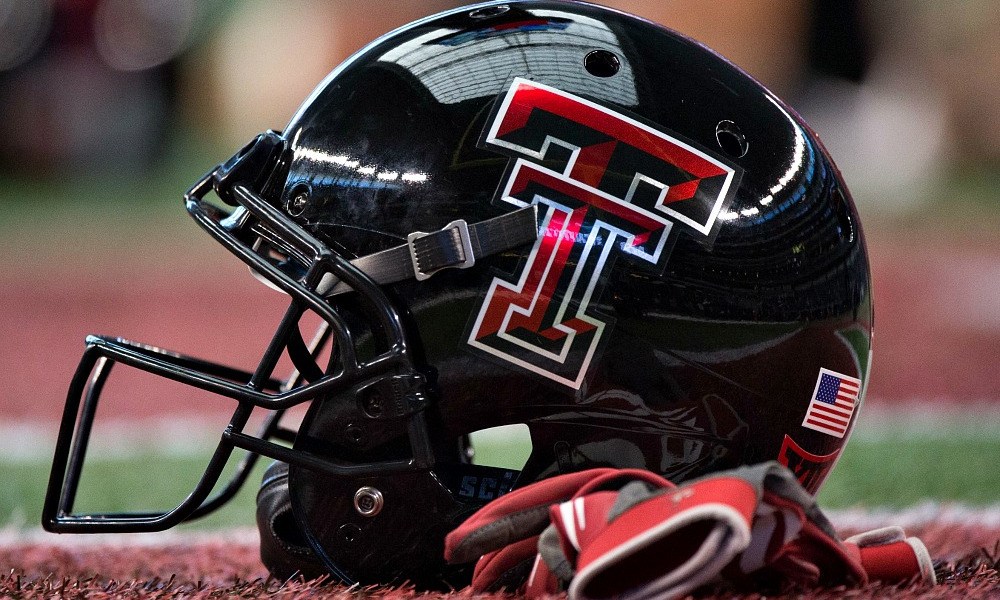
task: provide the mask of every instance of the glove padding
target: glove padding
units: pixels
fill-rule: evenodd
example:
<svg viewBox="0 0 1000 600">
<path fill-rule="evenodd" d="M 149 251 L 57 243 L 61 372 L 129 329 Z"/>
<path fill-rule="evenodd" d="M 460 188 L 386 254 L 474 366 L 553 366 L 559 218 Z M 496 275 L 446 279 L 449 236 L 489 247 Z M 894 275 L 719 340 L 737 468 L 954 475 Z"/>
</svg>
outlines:
<svg viewBox="0 0 1000 600">
<path fill-rule="evenodd" d="M 850 553 L 856 552 L 869 579 L 890 582 L 899 582 L 919 577 L 919 581 L 934 585 L 937 582 L 933 562 L 927 549 L 920 539 L 906 536 L 904 530 L 895 525 L 863 533 L 847 538 L 844 543 Z"/>
<path fill-rule="evenodd" d="M 906 539 L 899 528 L 875 531 L 841 542 L 813 500 L 785 467 L 772 462 L 725 472 L 677 487 L 656 474 L 640 470 L 597 469 L 551 478 L 512 492 L 487 505 L 447 537 L 445 555 L 450 562 L 468 562 L 479 557 L 472 584 L 476 591 L 514 590 L 535 597 L 567 588 L 571 599 L 622 597 L 630 599 L 679 597 L 718 578 L 734 581 L 763 578 L 809 585 L 865 584 L 870 578 L 901 582 L 918 576 L 929 583 L 935 579 L 929 556 L 919 540 Z"/>
</svg>

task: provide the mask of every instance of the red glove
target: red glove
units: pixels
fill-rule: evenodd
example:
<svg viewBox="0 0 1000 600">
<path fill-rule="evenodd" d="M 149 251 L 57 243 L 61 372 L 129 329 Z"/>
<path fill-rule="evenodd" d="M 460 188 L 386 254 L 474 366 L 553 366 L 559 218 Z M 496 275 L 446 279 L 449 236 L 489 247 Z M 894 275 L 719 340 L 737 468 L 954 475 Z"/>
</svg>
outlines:
<svg viewBox="0 0 1000 600">
<path fill-rule="evenodd" d="M 538 537 L 550 524 L 549 507 L 599 488 L 615 489 L 629 482 L 637 482 L 651 490 L 675 487 L 670 482 L 648 470 L 601 468 L 556 476 L 513 491 L 486 505 L 447 536 L 445 543 L 445 558 L 452 563 L 470 562 L 478 559 L 471 586 L 478 591 L 517 590 L 525 586 L 530 569 L 536 575 L 541 568 L 540 582 L 548 572 L 546 565 L 536 565 Z"/>
<path fill-rule="evenodd" d="M 649 471 L 602 469 L 566 475 L 539 482 L 494 501 L 447 537 L 446 556 L 451 562 L 464 562 L 482 555 L 472 582 L 475 590 L 518 589 L 533 597 L 568 587 L 570 599 L 621 597 L 629 599 L 679 597 L 719 577 L 736 581 L 765 575 L 799 583 L 834 585 L 866 582 L 869 577 L 901 581 L 918 576 L 933 583 L 933 570 L 926 549 L 915 539 L 904 540 L 900 529 L 880 530 L 841 542 L 812 499 L 785 467 L 769 462 L 690 482 L 678 488 Z"/>
</svg>

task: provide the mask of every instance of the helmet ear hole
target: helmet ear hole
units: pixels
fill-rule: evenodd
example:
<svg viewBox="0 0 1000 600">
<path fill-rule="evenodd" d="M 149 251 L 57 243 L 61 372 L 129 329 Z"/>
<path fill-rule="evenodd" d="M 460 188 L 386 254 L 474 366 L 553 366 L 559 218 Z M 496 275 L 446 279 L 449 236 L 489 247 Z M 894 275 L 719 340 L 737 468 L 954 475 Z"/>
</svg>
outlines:
<svg viewBox="0 0 1000 600">
<path fill-rule="evenodd" d="M 516 470 L 522 470 L 531 454 L 532 445 L 529 427 L 524 423 L 498 426 L 473 432 L 469 435 L 473 453 L 472 462 L 477 465 L 488 466 Z"/>
</svg>

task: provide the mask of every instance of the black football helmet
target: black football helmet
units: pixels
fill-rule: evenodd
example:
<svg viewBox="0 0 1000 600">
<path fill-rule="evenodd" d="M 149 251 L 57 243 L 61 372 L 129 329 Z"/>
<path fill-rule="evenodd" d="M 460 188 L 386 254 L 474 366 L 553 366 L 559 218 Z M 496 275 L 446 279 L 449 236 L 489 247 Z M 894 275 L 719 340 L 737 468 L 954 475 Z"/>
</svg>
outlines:
<svg viewBox="0 0 1000 600">
<path fill-rule="evenodd" d="M 195 184 L 185 197 L 187 210 L 203 228 L 269 285 L 286 293 L 291 303 L 259 365 L 253 373 L 123 340 L 92 336 L 69 393 L 44 512 L 44 527 L 59 532 L 159 530 L 205 514 L 226 501 L 245 479 L 250 459 L 216 496 L 209 495 L 235 447 L 274 459 L 260 494 L 262 553 L 275 573 L 326 571 L 345 582 L 459 586 L 469 569 L 444 565 L 443 536 L 484 503 L 511 489 L 556 474 L 599 466 L 645 468 L 676 481 L 739 465 L 778 458 L 815 493 L 849 437 L 868 381 L 872 316 L 869 264 L 855 205 L 828 153 L 795 112 L 745 73 L 703 45 L 653 23 L 595 5 L 558 1 L 508 1 L 469 6 L 415 22 L 371 43 L 329 74 L 280 133 L 267 131 Z M 199 487 L 180 505 L 166 514 L 79 514 L 71 510 L 95 407 L 109 366 L 118 362 L 233 399 L 235 411 Z M 531 455 L 519 471 L 474 463 L 468 435 L 505 424 L 524 424 L 531 433 Z M 261 432 L 245 431 L 253 408 L 272 411 Z M 323 324 L 309 344 L 297 324 L 309 313 Z M 280 424 L 286 408 L 308 406 L 298 427 Z M 273 370 L 289 357 L 295 371 L 284 381 Z"/>
</svg>

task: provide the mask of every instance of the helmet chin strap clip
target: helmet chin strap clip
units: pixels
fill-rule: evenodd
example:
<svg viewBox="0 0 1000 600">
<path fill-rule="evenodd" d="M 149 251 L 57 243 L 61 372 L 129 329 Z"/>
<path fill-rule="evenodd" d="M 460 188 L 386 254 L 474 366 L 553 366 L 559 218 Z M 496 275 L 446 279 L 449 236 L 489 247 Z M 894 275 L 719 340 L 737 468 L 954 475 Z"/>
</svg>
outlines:
<svg viewBox="0 0 1000 600">
<path fill-rule="evenodd" d="M 494 255 L 528 243 L 532 243 L 537 239 L 538 229 L 535 205 L 530 205 L 472 225 L 461 219 L 452 222 L 436 232 L 413 232 L 408 235 L 406 244 L 352 260 L 352 264 L 381 285 L 412 279 L 423 281 L 444 269 L 464 269 L 474 266 L 478 258 Z M 317 287 L 317 292 L 327 297 L 350 291 L 350 287 L 328 272 Z"/>
<path fill-rule="evenodd" d="M 359 405 L 369 418 L 378 419 L 397 419 L 407 417 L 422 411 L 430 404 L 431 400 L 427 392 L 428 380 L 423 373 L 406 373 L 395 375 L 385 376 L 356 390 L 355 395 Z"/>
</svg>

